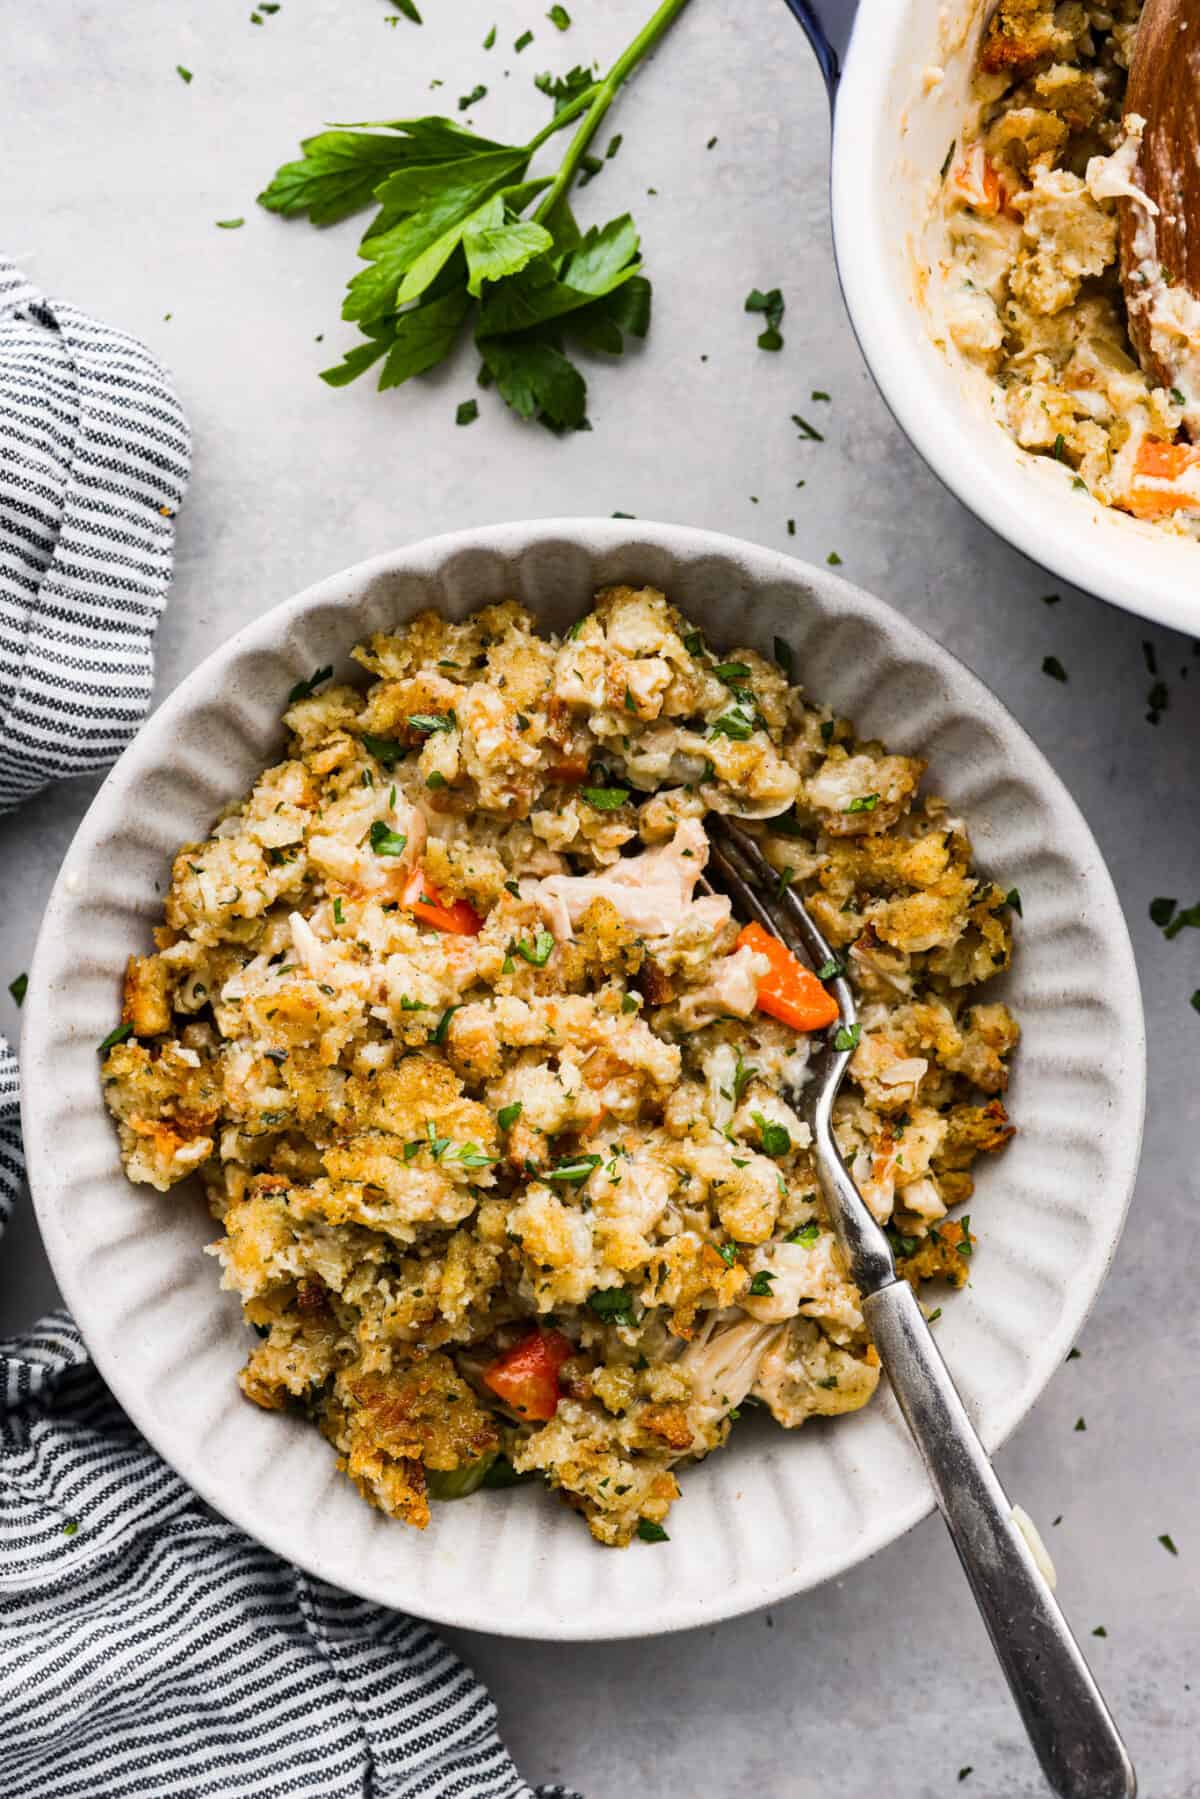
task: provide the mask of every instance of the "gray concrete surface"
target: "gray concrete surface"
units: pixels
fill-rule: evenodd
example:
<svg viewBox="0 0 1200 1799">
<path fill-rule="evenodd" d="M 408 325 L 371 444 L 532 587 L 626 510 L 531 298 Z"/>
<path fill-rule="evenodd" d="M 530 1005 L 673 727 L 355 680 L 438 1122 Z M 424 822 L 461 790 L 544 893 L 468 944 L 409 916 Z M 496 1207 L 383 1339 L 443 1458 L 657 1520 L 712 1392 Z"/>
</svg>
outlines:
<svg viewBox="0 0 1200 1799">
<path fill-rule="evenodd" d="M 264 180 L 320 122 L 447 110 L 479 80 L 491 90 L 473 112 L 480 130 L 516 137 L 546 117 L 533 73 L 615 53 L 649 10 L 649 0 L 572 0 L 572 32 L 554 32 L 541 1 L 424 0 L 425 26 L 389 25 L 386 0 L 288 0 L 258 28 L 246 0 L 103 6 L 49 0 L 11 23 L 4 72 L 3 238 L 34 280 L 143 336 L 173 369 L 196 434 L 192 493 L 179 523 L 177 580 L 160 639 L 159 690 L 165 692 L 238 625 L 313 579 L 393 543 L 474 521 L 614 511 L 707 524 L 822 560 L 836 550 L 847 574 L 905 610 L 981 673 L 1029 729 L 1075 792 L 1109 859 L 1134 933 L 1150 1028 L 1151 1095 L 1140 1191 L 1112 1274 L 1072 1360 L 1000 1458 L 1002 1474 L 1047 1531 L 1068 1611 L 1086 1636 L 1100 1678 L 1125 1726 L 1148 1799 L 1200 1795 L 1198 1454 L 1194 1370 L 1200 1345 L 1193 1275 L 1200 1018 L 1187 1001 L 1200 982 L 1200 933 L 1165 942 L 1146 916 L 1151 896 L 1200 897 L 1199 665 L 1192 644 L 1062 588 L 975 523 L 917 461 L 879 402 L 842 313 L 827 233 L 825 102 L 801 37 L 779 1 L 697 0 L 613 116 L 625 145 L 580 201 L 588 221 L 635 209 L 655 286 L 656 322 L 635 367 L 595 368 L 590 432 L 562 441 L 518 423 L 485 395 L 477 424 L 455 428 L 455 404 L 476 392 L 470 354 L 426 382 L 381 397 L 366 385 L 337 393 L 315 378 L 349 334 L 337 321 L 341 284 L 354 265 L 354 225 L 319 233 L 267 217 L 253 202 Z M 497 1694 L 507 1738 L 531 1778 L 570 1780 L 592 1799 L 686 1794 L 725 1799 L 928 1799 L 952 1793 L 1010 1799 L 1043 1791 L 941 1527 L 933 1520 L 844 1580 L 774 1610 L 682 1638 L 570 1649 L 461 1635 L 456 1640 Z M 0 822 L 0 1030 L 18 1023 L 3 987 L 27 963 L 43 902 L 94 784 L 76 780 Z M 54 1297 L 27 1207 L 0 1251 L 0 1328 L 19 1328 Z M 788 298 L 782 354 L 759 353 L 744 294 L 778 283 Z M 1143 639 L 1155 645 L 1171 704 L 1157 728 L 1146 723 Z M 798 443 L 791 412 L 819 417 L 826 441 Z M 1067 666 L 1065 687 L 1039 672 L 1047 652 Z M 519 57 L 506 47 L 528 25 L 536 42 Z M 499 47 L 480 48 L 495 19 Z"/>
</svg>

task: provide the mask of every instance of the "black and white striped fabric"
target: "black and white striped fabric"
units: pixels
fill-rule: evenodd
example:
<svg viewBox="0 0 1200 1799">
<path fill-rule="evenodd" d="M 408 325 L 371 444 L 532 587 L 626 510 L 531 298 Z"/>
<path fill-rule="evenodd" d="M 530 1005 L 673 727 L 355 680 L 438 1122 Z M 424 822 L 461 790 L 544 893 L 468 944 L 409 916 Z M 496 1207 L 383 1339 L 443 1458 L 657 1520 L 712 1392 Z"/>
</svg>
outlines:
<svg viewBox="0 0 1200 1799">
<path fill-rule="evenodd" d="M 534 1799 L 498 1737 L 495 1705 L 475 1678 L 423 1623 L 362 1602 L 283 1563 L 207 1508 L 140 1438 L 102 1382 L 70 1317 L 56 1312 L 20 1341 L 0 1342 L 0 1794 L 14 1799 L 486 1799 Z M 103 766 L 132 735 L 150 702 L 152 637 L 170 579 L 172 524 L 188 475 L 188 429 L 164 375 L 141 345 L 41 296 L 0 259 L 0 813 L 54 777 Z M 23 1189 L 16 1060 L 0 1038 L 0 1232 Z"/>
<path fill-rule="evenodd" d="M 171 573 L 174 520 L 186 487 L 190 447 L 188 426 L 168 380 L 143 345 L 63 303 L 47 301 L 7 259 L 0 262 L 0 813 L 51 780 L 107 766 L 132 737 L 150 704 L 153 675 L 152 643 Z"/>
</svg>

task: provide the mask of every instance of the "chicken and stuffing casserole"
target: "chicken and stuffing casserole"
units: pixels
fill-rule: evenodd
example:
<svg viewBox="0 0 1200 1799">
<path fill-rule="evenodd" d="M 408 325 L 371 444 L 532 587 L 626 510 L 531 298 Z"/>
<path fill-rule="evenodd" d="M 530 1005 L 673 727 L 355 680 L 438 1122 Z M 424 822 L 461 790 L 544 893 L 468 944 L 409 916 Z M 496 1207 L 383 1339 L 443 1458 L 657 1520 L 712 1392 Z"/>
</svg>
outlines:
<svg viewBox="0 0 1200 1799">
<path fill-rule="evenodd" d="M 1151 205 L 1133 184 L 1143 120 L 1121 116 L 1143 0 L 1088 5 L 1081 0 L 1000 0 L 982 34 L 975 71 L 975 111 L 946 159 L 941 192 L 946 235 L 940 295 L 949 338 L 992 379 L 995 414 L 1024 449 L 1062 462 L 1096 500 L 1182 534 L 1200 536 L 1200 449 L 1183 439 L 1183 427 L 1200 425 L 1200 307 L 1155 256 Z M 1135 203 L 1141 220 L 1137 273 L 1155 340 L 1179 385 L 1160 385 L 1140 367 L 1130 338 L 1119 270 L 1117 202 L 1124 195 Z"/>
<path fill-rule="evenodd" d="M 722 660 L 659 592 L 615 586 L 560 640 L 508 601 L 454 624 L 430 612 L 353 652 L 373 679 L 364 692 L 321 673 L 290 696 L 288 754 L 175 861 L 155 954 L 130 960 L 120 1035 L 102 1069 L 129 1177 L 164 1190 L 197 1173 L 223 1234 L 211 1248 L 258 1336 L 239 1379 L 250 1400 L 307 1412 L 370 1503 L 422 1527 L 434 1501 L 536 1475 L 561 1491 L 604 1544 L 661 1539 L 681 1467 L 719 1447 L 752 1403 L 786 1426 L 863 1407 L 879 1382 L 879 1365 L 816 1188 L 807 1129 L 791 1106 L 817 1031 L 842 1028 L 821 981 L 702 882 L 709 809 L 750 820 L 781 880 L 795 883 L 852 975 L 862 1012 L 836 1126 L 841 1145 L 908 1278 L 965 1282 L 974 1242 L 966 1219 L 946 1215 L 972 1192 L 971 1164 L 1012 1135 L 1001 1099 L 1018 1027 L 979 987 L 1010 962 L 1013 896 L 974 873 L 964 828 L 920 788 L 923 762 L 856 739 L 850 724 L 802 697 L 784 644 L 771 662 L 750 648 Z"/>
</svg>

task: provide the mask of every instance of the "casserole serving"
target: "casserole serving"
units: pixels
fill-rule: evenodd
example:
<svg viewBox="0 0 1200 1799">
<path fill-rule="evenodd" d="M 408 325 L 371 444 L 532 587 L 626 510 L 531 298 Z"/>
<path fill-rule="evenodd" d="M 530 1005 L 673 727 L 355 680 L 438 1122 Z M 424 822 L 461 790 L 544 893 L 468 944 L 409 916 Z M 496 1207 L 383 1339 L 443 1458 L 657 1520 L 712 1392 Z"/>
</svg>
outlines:
<svg viewBox="0 0 1200 1799">
<path fill-rule="evenodd" d="M 113 1028 L 127 956 L 144 948 L 180 842 L 202 840 L 216 814 L 284 750 L 279 711 L 293 687 L 327 665 L 344 681 L 351 645 L 430 609 L 457 621 L 503 593 L 521 602 L 544 630 L 565 631 L 603 587 L 622 582 L 661 589 L 712 643 L 741 642 L 769 658 L 776 635 L 789 642 L 808 689 L 896 755 L 928 754 L 929 784 L 969 826 L 981 872 L 1021 892 L 1018 956 L 996 991 L 1023 1022 L 1010 1105 L 1022 1128 L 1003 1156 L 982 1170 L 970 1215 L 983 1277 L 968 1282 L 935 1328 L 987 1447 L 996 1447 L 1064 1359 L 1111 1258 L 1131 1188 L 1139 1141 L 1144 1075 L 1140 1004 L 1125 925 L 1097 848 L 1071 800 L 1028 739 L 975 678 L 902 617 L 828 573 L 707 532 L 621 521 L 554 521 L 472 530 L 395 552 L 325 581 L 257 620 L 214 654 L 168 698 L 102 788 L 66 859 L 39 937 L 23 1019 L 24 1127 L 38 1220 L 61 1287 L 111 1388 L 152 1444 L 217 1508 L 280 1553 L 348 1589 L 427 1616 L 495 1631 L 560 1638 L 635 1635 L 711 1621 L 815 1584 L 868 1555 L 929 1511 L 928 1488 L 886 1388 L 864 1409 L 790 1435 L 745 1419 L 728 1448 L 690 1471 L 669 1542 L 619 1555 L 601 1554 L 569 1515 L 526 1487 L 437 1509 L 428 1533 L 407 1532 L 362 1504 L 304 1419 L 247 1406 L 235 1382 L 251 1342 L 234 1295 L 219 1292 L 203 1250 L 214 1232 L 200 1195 L 184 1184 L 170 1198 L 126 1180 L 99 1087 L 96 1046 Z"/>
</svg>

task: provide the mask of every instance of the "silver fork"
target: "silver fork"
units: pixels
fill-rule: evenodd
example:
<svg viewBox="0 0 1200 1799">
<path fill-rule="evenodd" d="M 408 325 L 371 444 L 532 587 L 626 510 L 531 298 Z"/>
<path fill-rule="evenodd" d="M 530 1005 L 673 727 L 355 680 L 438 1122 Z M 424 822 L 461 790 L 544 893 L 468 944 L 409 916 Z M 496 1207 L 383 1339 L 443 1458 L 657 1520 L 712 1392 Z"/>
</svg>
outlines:
<svg viewBox="0 0 1200 1799">
<path fill-rule="evenodd" d="M 841 1157 L 832 1130 L 832 1106 L 852 1055 L 856 1007 L 844 972 L 833 972 L 827 982 L 841 1010 L 840 1025 L 810 1062 L 808 1080 L 788 1098 L 811 1127 L 819 1182 L 882 1365 L 926 1468 L 937 1500 L 1042 1770 L 1059 1799 L 1136 1799 L 1136 1775 L 1118 1730 L 961 1401 L 908 1280 L 898 1278 L 887 1237 L 870 1213 Z M 713 884 L 728 893 L 738 911 L 780 937 L 813 969 L 842 968 L 799 896 L 790 888 L 767 901 L 778 880 L 752 837 L 730 819 L 709 819 Z"/>
</svg>

